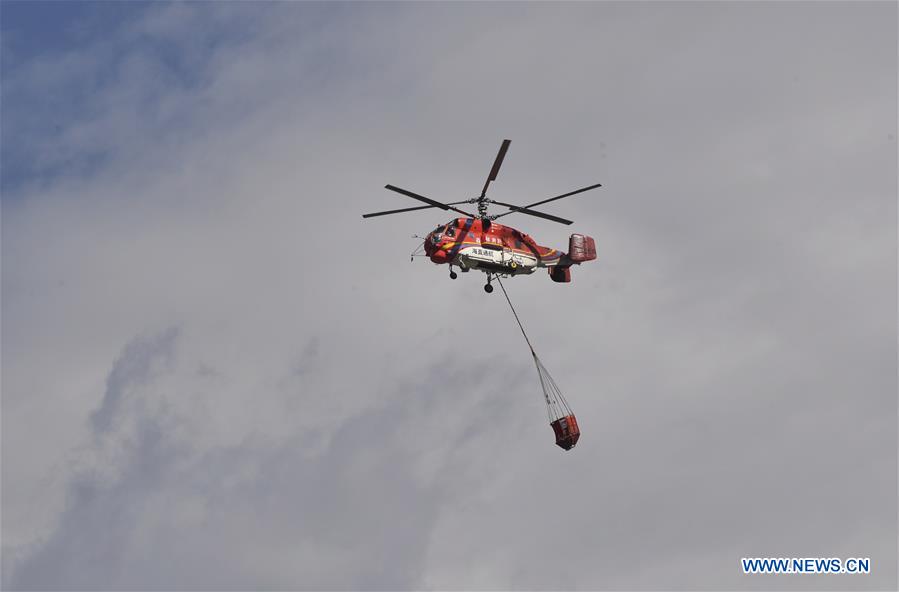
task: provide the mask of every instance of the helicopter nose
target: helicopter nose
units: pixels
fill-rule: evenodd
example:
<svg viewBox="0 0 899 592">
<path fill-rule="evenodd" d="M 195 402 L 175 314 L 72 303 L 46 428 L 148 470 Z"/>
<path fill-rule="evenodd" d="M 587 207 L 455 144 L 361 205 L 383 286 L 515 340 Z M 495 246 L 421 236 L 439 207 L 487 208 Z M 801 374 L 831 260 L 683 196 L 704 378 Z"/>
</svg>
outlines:
<svg viewBox="0 0 899 592">
<path fill-rule="evenodd" d="M 430 258 L 432 262 L 440 264 L 446 262 L 448 258 L 446 251 L 442 249 L 439 249 L 431 254 Z"/>
</svg>

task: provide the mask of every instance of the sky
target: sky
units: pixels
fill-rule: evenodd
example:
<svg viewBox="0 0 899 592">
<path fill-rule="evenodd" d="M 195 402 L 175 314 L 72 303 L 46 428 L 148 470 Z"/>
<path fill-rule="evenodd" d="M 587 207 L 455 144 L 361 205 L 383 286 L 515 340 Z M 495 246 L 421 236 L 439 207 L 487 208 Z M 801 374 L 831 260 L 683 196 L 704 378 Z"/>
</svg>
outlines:
<svg viewBox="0 0 899 592">
<path fill-rule="evenodd" d="M 687 590 L 895 590 L 897 586 L 897 5 L 889 2 L 695 3 L 1 3 L 0 8 L 0 191 L 2 214 L 2 587 L 11 590 L 331 590 L 482 589 Z M 503 220 L 548 246 L 564 248 L 571 231 L 595 237 L 600 258 L 572 270 L 572 284 L 555 284 L 543 272 L 505 282 L 532 342 L 578 417 L 583 436 L 571 452 L 554 447 L 534 366 L 501 293 L 485 294 L 480 273 L 449 280 L 446 268 L 407 258 L 421 235 L 450 217 L 434 209 L 363 221 L 361 213 L 418 205 L 382 188 L 387 182 L 447 202 L 476 196 L 505 137 L 513 141 L 489 196 L 521 205 L 595 183 L 603 188 L 558 202 L 545 210 L 576 221 L 570 228 L 520 214 Z M 869 575 L 743 575 L 741 557 L 871 557 Z"/>
</svg>

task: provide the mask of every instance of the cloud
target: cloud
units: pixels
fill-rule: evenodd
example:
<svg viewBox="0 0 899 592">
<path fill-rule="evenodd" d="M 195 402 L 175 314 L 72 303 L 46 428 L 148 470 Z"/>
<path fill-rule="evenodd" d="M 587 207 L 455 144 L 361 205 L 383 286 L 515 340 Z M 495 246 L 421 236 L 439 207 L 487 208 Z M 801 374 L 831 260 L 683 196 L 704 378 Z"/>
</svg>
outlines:
<svg viewBox="0 0 899 592">
<path fill-rule="evenodd" d="M 895 588 L 896 529 L 896 62 L 894 5 L 292 4 L 254 7 L 228 3 L 160 5 L 128 14 L 109 34 L 5 66 L 3 92 L 4 193 L 3 198 L 3 586 L 12 589 L 596 589 Z M 598 240 L 600 261 L 574 269 L 572 285 L 554 285 L 542 273 L 506 284 L 538 352 L 578 415 L 585 434 L 570 454 L 553 447 L 533 366 L 503 300 L 482 292 L 479 277 L 406 262 L 413 238 L 446 216 L 425 212 L 362 222 L 360 213 L 404 205 L 379 188 L 389 182 L 440 199 L 463 198 L 480 188 L 501 138 L 514 140 L 491 194 L 522 204 L 600 181 L 604 188 L 560 203 L 555 211 Z M 871 556 L 875 572 L 864 578 L 750 578 L 739 571 L 739 557 L 754 556 Z M 568 231 L 540 219 L 504 218 L 552 247 L 564 246 Z"/>
<path fill-rule="evenodd" d="M 448 376 L 442 364 L 431 364 L 427 381 L 451 381 L 460 395 L 450 402 L 425 397 L 431 386 L 414 377 L 393 392 L 373 391 L 384 403 L 351 418 L 328 433 L 317 425 L 280 440 L 261 430 L 236 445 L 196 448 L 197 417 L 179 413 L 167 394 L 167 375 L 179 374 L 185 361 L 175 354 L 177 333 L 170 329 L 153 338 L 139 338 L 125 348 L 109 375 L 107 396 L 92 416 L 96 451 L 117 461 L 74 473 L 67 486 L 66 505 L 51 536 L 15 568 L 10 589 L 179 589 L 187 587 L 294 589 L 391 589 L 416 587 L 438 505 L 460 488 L 459 478 L 473 477 L 457 465 L 457 448 L 489 447 L 504 431 L 526 423 L 521 414 L 502 418 L 496 408 L 514 405 L 512 392 L 479 412 L 479 388 L 498 389 L 505 384 L 521 385 L 522 379 L 494 373 L 484 361 L 462 377 Z M 112 398 L 126 388 L 129 398 Z M 223 554 L 236 560 L 221 562 Z M 293 395 L 309 397 L 302 389 Z"/>
<path fill-rule="evenodd" d="M 177 332 L 176 328 L 171 328 L 161 334 L 148 339 L 137 339 L 129 344 L 115 364 L 107 380 L 106 391 L 100 407 L 91 416 L 91 424 L 95 433 L 104 433 L 110 428 L 121 407 L 123 400 L 132 388 L 148 381 L 156 367 L 169 361 Z"/>
</svg>

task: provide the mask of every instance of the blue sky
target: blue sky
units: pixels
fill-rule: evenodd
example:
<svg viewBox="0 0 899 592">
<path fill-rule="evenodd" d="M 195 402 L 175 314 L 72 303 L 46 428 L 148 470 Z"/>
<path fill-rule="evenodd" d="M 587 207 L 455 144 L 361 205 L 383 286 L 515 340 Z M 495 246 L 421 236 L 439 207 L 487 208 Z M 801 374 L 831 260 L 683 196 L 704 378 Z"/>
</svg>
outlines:
<svg viewBox="0 0 899 592">
<path fill-rule="evenodd" d="M 37 61 L 51 61 L 90 44 L 116 30 L 125 22 L 139 17 L 146 8 L 146 4 L 125 2 L 13 2 L 0 4 L 0 17 L 3 39 L 0 75 L 7 81 L 17 76 Z M 69 78 L 64 86 L 13 88 L 4 85 L 2 92 L 3 151 L 2 192 L 6 199 L 24 183 L 37 175 L 53 174 L 57 167 L 65 166 L 82 168 L 96 162 L 103 155 L 78 155 L 78 162 L 42 167 L 35 162 L 36 155 L 28 147 L 37 137 L 50 140 L 70 123 L 86 115 L 91 90 L 102 81 L 92 76 Z M 109 73 L 115 55 L 107 55 L 107 61 L 96 71 Z"/>
<path fill-rule="evenodd" d="M 2 4 L 2 31 L 4 35 L 4 73 L 8 73 L 7 69 L 14 64 L 42 54 L 67 51 L 76 48 L 87 40 L 97 38 L 110 31 L 114 31 L 126 19 L 139 18 L 149 4 L 136 2 L 71 2 L 59 1 L 29 2 L 13 0 Z"/>
<path fill-rule="evenodd" d="M 27 183 L 41 182 L 63 173 L 90 175 L 129 147 L 102 141 L 69 148 L 66 133 L 83 122 L 95 120 L 106 106 L 96 103 L 102 90 L 131 84 L 128 75 L 142 77 L 131 107 L 145 113 L 140 132 L 160 137 L 183 125 L 183 118 L 201 120 L 203 107 L 184 103 L 166 116 L 157 113 L 158 99 L 164 94 L 179 90 L 189 92 L 209 83 L 207 69 L 218 48 L 238 45 L 252 38 L 251 22 L 261 22 L 274 5 L 257 4 L 248 12 L 239 8 L 217 11 L 218 17 L 208 22 L 196 6 L 183 5 L 173 8 L 185 29 L 166 29 L 167 23 L 152 24 L 164 11 L 148 2 L 3 2 L 2 9 L 3 50 L 2 71 L 3 168 L 2 189 L 7 200 Z M 343 10 L 338 6 L 309 4 L 296 34 L 318 26 Z M 145 72 L 132 75 L 137 60 L 145 66 Z"/>
<path fill-rule="evenodd" d="M 3 3 L 2 136 L 2 576 L 7 589 L 791 589 L 896 589 L 896 5 L 892 3 L 70 3 Z M 517 215 L 503 219 L 548 246 L 564 249 L 571 231 L 595 236 L 600 259 L 572 270 L 572 284 L 556 285 L 543 273 L 504 283 L 533 343 L 580 420 L 582 439 L 570 454 L 554 446 L 534 368 L 500 293 L 484 294 L 481 279 L 408 258 L 419 235 L 446 218 L 427 210 L 365 221 L 361 213 L 415 205 L 383 188 L 387 182 L 449 202 L 477 195 L 503 138 L 513 140 L 491 196 L 524 204 L 598 182 L 603 189 L 559 202 L 548 211 L 576 221 L 570 228 Z M 874 573 L 865 578 L 746 578 L 740 556 L 871 556 Z"/>
</svg>

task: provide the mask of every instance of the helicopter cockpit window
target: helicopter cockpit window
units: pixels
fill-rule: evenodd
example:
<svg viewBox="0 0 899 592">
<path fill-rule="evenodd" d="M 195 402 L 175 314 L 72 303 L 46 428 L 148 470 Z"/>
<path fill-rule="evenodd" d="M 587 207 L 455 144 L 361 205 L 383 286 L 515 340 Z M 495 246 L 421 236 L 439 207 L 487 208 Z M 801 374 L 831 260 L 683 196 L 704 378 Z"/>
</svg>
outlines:
<svg viewBox="0 0 899 592">
<path fill-rule="evenodd" d="M 453 225 L 449 224 L 446 228 L 446 234 L 451 237 L 454 237 L 456 233 L 455 234 L 455 229 Z"/>
</svg>

